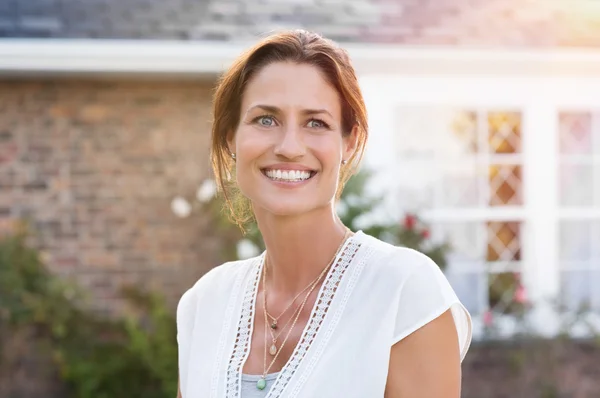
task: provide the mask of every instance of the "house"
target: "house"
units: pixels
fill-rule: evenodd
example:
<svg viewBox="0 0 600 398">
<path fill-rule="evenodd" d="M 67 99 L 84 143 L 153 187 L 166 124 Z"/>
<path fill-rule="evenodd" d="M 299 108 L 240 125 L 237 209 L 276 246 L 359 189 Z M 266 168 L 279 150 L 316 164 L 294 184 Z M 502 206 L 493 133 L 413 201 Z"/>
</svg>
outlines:
<svg viewBox="0 0 600 398">
<path fill-rule="evenodd" d="M 202 0 L 157 1 L 153 0 L 8 0 L 0 3 L 0 219 L 5 226 L 21 216 L 32 219 L 38 233 L 39 245 L 54 272 L 74 276 L 95 294 L 97 310 L 110 312 L 119 306 L 115 287 L 127 281 L 160 287 L 174 300 L 217 260 L 218 243 L 201 220 L 178 221 L 170 212 L 169 202 L 175 194 L 190 194 L 199 181 L 209 176 L 208 153 L 211 90 L 218 75 L 257 35 L 280 28 L 307 27 L 344 44 L 355 62 L 370 114 L 371 134 L 365 165 L 377 171 L 371 188 L 387 197 L 381 217 L 398 217 L 405 211 L 416 211 L 431 224 L 434 238 L 449 238 L 455 247 L 447 275 L 474 317 L 478 336 L 489 307 L 496 311 L 501 333 L 511 334 L 515 326 L 509 310 L 516 286 L 521 282 L 535 307 L 534 318 L 539 332 L 555 334 L 560 320 L 549 299 L 563 298 L 571 307 L 588 300 L 596 310 L 590 319 L 597 322 L 600 310 L 600 212 L 600 1 L 594 0 Z"/>
</svg>

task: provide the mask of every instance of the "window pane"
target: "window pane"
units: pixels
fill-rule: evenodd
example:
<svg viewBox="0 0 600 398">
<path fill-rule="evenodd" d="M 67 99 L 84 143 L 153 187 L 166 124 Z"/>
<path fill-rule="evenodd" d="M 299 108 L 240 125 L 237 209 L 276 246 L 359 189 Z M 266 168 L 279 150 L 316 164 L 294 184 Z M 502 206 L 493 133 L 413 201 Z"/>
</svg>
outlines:
<svg viewBox="0 0 600 398">
<path fill-rule="evenodd" d="M 395 134 L 396 146 L 400 160 L 404 161 L 415 160 L 429 160 L 433 161 L 435 157 L 435 144 L 437 136 L 436 132 L 437 126 L 428 121 L 428 109 L 419 107 L 404 107 L 397 113 L 396 120 L 397 130 Z"/>
<path fill-rule="evenodd" d="M 587 309 L 600 310 L 600 295 L 599 291 L 600 281 L 600 264 L 596 263 L 594 268 L 590 269 L 568 270 L 561 272 L 561 302 L 567 309 L 575 311 Z"/>
<path fill-rule="evenodd" d="M 589 163 L 569 163 L 563 162 L 560 167 L 560 179 L 559 183 L 560 201 L 561 205 L 566 206 L 590 206 L 593 204 L 594 180 L 593 165 Z"/>
<path fill-rule="evenodd" d="M 521 114 L 517 112 L 490 112 L 488 115 L 489 140 L 490 152 L 498 154 L 509 154 L 521 152 Z"/>
<path fill-rule="evenodd" d="M 561 294 L 562 304 L 573 310 L 579 309 L 583 306 L 591 306 L 600 311 L 600 221 L 594 220 L 584 220 L 582 221 L 561 221 L 559 230 L 560 238 L 561 280 Z"/>
<path fill-rule="evenodd" d="M 600 148 L 599 151 L 599 155 L 597 155 L 597 160 L 594 171 L 594 176 L 595 184 L 594 189 L 595 191 L 593 197 L 594 195 L 594 203 L 596 207 L 600 208 Z"/>
<path fill-rule="evenodd" d="M 572 221 L 562 221 L 559 225 L 560 257 L 564 267 L 570 267 L 568 264 L 578 262 L 588 262 L 592 259 L 593 247 L 592 241 L 593 225 L 592 221 Z M 596 245 L 600 245 L 599 241 Z"/>
<path fill-rule="evenodd" d="M 434 203 L 434 189 L 438 185 L 439 175 L 436 165 L 431 160 L 410 160 L 403 161 L 394 174 L 393 177 L 397 184 L 397 193 L 396 200 L 398 207 L 406 211 L 413 211 L 432 208 Z"/>
<path fill-rule="evenodd" d="M 487 222 L 487 235 L 488 239 L 487 246 L 487 262 L 504 261 L 521 261 L 521 255 L 520 228 L 520 222 Z"/>
<path fill-rule="evenodd" d="M 480 186 L 482 181 L 485 183 L 485 179 L 482 179 L 481 172 L 482 167 L 478 167 L 477 162 L 468 162 L 455 162 L 445 164 L 442 168 L 443 175 L 440 186 L 440 192 L 437 205 L 440 207 L 477 207 L 482 203 Z"/>
<path fill-rule="evenodd" d="M 592 150 L 592 118 L 591 113 L 573 113 L 565 112 L 559 114 L 559 124 L 560 152 L 563 154 L 589 154 Z"/>
<path fill-rule="evenodd" d="M 495 312 L 510 314 L 520 314 L 524 309 L 523 303 L 519 301 L 519 286 L 521 277 L 519 273 L 507 272 L 489 275 L 488 292 L 488 305 Z"/>
<path fill-rule="evenodd" d="M 457 111 L 451 123 L 451 131 L 457 145 L 462 148 L 461 152 L 470 153 L 476 153 L 478 150 L 477 117 L 477 113 L 470 111 Z"/>
<path fill-rule="evenodd" d="M 521 194 L 522 184 L 522 173 L 520 165 L 489 165 L 489 172 L 490 205 L 494 206 L 511 205 L 518 205 L 522 204 Z"/>
</svg>

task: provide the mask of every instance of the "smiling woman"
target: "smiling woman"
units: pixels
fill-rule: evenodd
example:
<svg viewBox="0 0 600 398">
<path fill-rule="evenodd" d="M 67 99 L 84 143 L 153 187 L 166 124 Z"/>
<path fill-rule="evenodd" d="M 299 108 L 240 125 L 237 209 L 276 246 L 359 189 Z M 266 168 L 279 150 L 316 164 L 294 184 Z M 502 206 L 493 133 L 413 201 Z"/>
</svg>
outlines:
<svg viewBox="0 0 600 398">
<path fill-rule="evenodd" d="M 313 137 L 345 139 L 354 146 L 353 150 L 343 162 L 349 166 L 339 169 L 336 197 L 340 195 L 344 184 L 356 169 L 362 157 L 367 138 L 367 115 L 357 79 L 346 52 L 329 41 L 306 34 L 302 37 L 298 34 L 279 34 L 268 37 L 240 56 L 228 72 L 224 74 L 215 94 L 212 140 L 212 162 L 217 181 L 231 210 L 232 219 L 241 227 L 254 216 L 249 198 L 240 192 L 241 187 L 234 183 L 228 183 L 229 178 L 240 166 L 233 162 L 237 153 L 232 141 L 238 129 L 248 132 L 241 138 L 272 139 L 293 124 L 303 122 L 302 130 L 286 138 L 303 138 L 310 130 Z M 278 150 L 288 151 L 290 143 L 288 139 Z M 311 174 L 316 174 L 316 170 L 311 170 Z"/>
<path fill-rule="evenodd" d="M 425 255 L 409 249 L 391 246 L 360 231 L 352 232 L 338 218 L 333 207 L 349 177 L 357 170 L 365 147 L 368 132 L 366 110 L 354 70 L 345 51 L 332 42 L 308 31 L 292 31 L 271 35 L 240 56 L 223 77 L 215 93 L 211 156 L 217 183 L 231 211 L 231 219 L 242 227 L 250 218 L 255 217 L 267 249 L 255 258 L 222 264 L 203 276 L 180 300 L 177 314 L 181 397 L 205 397 L 357 397 L 460 397 L 460 365 L 471 340 L 471 319 L 437 265 Z"/>
</svg>

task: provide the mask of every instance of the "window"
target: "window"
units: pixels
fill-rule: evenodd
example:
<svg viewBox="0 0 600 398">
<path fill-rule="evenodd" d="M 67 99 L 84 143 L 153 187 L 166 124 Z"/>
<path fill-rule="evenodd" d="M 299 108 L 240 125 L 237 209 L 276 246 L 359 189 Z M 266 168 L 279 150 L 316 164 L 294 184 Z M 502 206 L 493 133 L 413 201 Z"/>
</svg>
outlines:
<svg viewBox="0 0 600 398">
<path fill-rule="evenodd" d="M 426 106 L 401 106 L 396 113 L 395 122 L 395 143 L 399 186 L 396 201 L 401 209 L 422 214 L 431 225 L 434 239 L 447 239 L 453 246 L 447 275 L 463 302 L 473 315 L 479 315 L 490 309 L 499 314 L 510 314 L 520 309 L 513 299 L 519 283 L 522 267 L 521 248 L 521 231 L 524 218 L 523 209 L 522 113 L 513 109 L 462 109 Z"/>
<path fill-rule="evenodd" d="M 558 174 L 559 198 L 561 208 L 559 226 L 561 285 L 561 298 L 564 305 L 573 310 L 589 307 L 600 311 L 600 236 L 600 112 L 595 113 L 587 111 L 559 112 L 559 170 Z"/>
</svg>

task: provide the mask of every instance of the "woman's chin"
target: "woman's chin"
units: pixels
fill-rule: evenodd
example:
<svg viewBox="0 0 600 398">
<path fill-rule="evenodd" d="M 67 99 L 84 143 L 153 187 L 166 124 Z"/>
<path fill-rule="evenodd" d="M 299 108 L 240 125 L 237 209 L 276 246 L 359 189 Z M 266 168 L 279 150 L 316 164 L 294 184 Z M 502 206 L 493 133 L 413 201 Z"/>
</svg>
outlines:
<svg viewBox="0 0 600 398">
<path fill-rule="evenodd" d="M 268 214 L 279 217 L 293 217 L 308 213 L 315 209 L 318 206 L 311 205 L 305 202 L 307 201 L 290 200 L 284 202 L 280 201 L 277 203 L 263 203 L 261 207 L 264 214 Z"/>
</svg>

